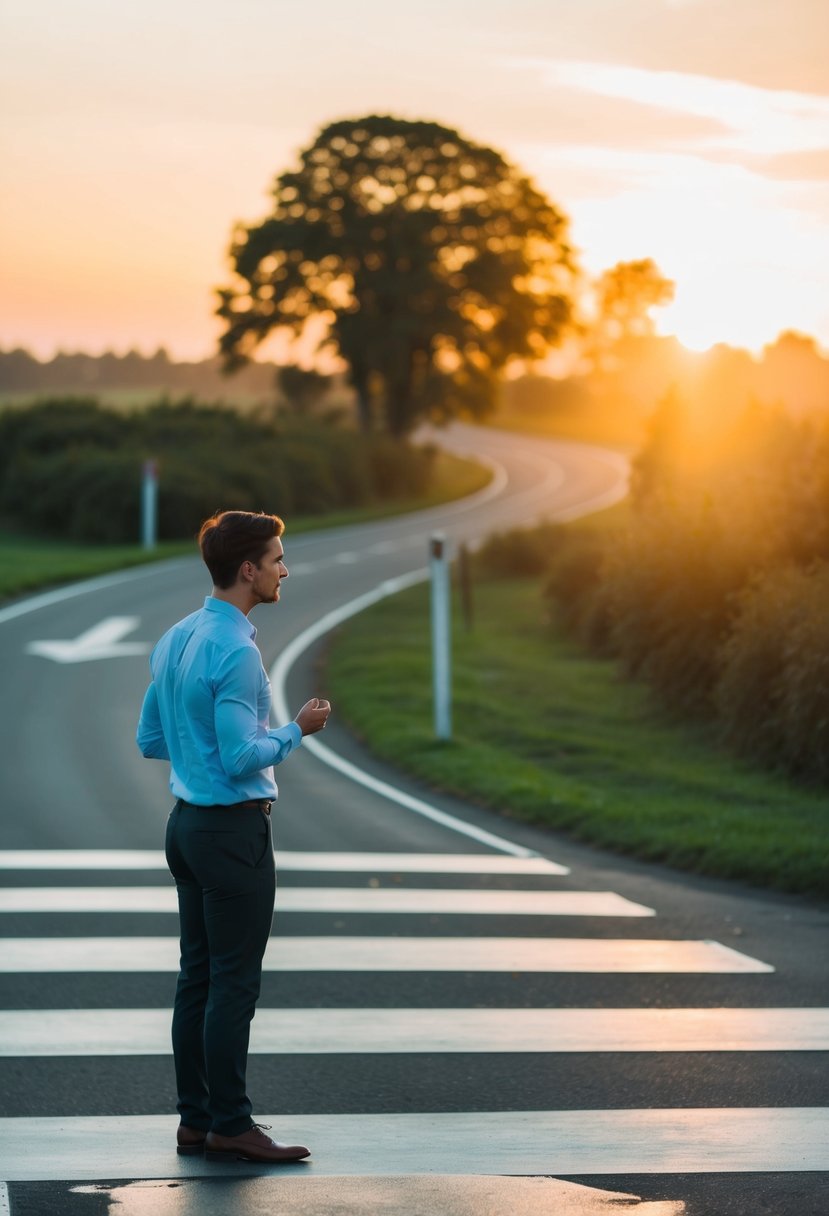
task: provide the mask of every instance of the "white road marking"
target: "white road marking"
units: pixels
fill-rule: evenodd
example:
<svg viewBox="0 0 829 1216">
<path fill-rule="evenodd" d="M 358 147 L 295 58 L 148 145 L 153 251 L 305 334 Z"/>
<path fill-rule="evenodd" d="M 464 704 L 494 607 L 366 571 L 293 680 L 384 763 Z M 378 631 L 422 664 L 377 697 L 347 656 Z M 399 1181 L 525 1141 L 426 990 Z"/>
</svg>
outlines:
<svg viewBox="0 0 829 1216">
<path fill-rule="evenodd" d="M 568 868 L 541 856 L 517 857 L 491 853 L 468 854 L 323 852 L 283 851 L 276 849 L 277 870 L 332 872 L 366 872 L 497 874 L 522 875 L 566 875 L 570 872 Z"/>
<path fill-rule="evenodd" d="M 715 1108 L 353 1114 L 335 1115 L 261 1115 L 279 1137 L 310 1145 L 313 1155 L 307 1162 L 280 1167 L 280 1176 L 453 1174 L 520 1175 L 606 1175 L 829 1171 L 829 1108 Z M 176 1116 L 30 1117 L 0 1120 L 0 1174 L 8 1180 L 167 1178 L 250 1174 L 252 1167 L 204 1161 L 201 1157 L 177 1157 L 173 1151 Z"/>
<path fill-rule="evenodd" d="M 769 973 L 775 968 L 714 941 L 687 941 L 573 938 L 467 938 L 295 936 L 271 938 L 264 957 L 265 971 L 466 972 L 670 973 Z M 64 937 L 58 938 L 0 938 L 0 973 L 113 972 L 178 972 L 180 943 L 173 937 Z"/>
<path fill-rule="evenodd" d="M 497 850 L 518 857 L 533 857 L 533 851 L 449 814 L 372 776 L 325 746 L 314 736 L 306 736 L 302 746 L 325 764 L 374 792 L 430 820 Z M 316 640 L 359 612 L 389 596 L 423 581 L 430 575 L 427 567 L 397 578 L 388 580 L 372 590 L 328 613 L 293 639 L 284 649 L 269 672 L 274 713 L 278 721 L 288 721 L 292 716 L 287 705 L 285 684 L 289 670 L 302 653 Z"/>
<path fill-rule="evenodd" d="M 528 1216 L 619 1216 L 620 1208 L 637 1216 L 690 1216 L 683 1200 L 640 1201 L 638 1196 L 546 1177 L 411 1175 L 391 1177 L 357 1175 L 332 1177 L 323 1174 L 286 1176 L 281 1170 L 278 1185 L 279 1211 L 287 1216 L 318 1216 L 322 1213 L 352 1213 L 358 1216 L 387 1216 L 391 1213 L 441 1213 L 445 1216 L 492 1216 L 496 1213 L 517 1213 Z M 147 1216 L 148 1209 L 156 1216 L 181 1216 L 183 1201 L 191 1211 L 198 1208 L 203 1192 L 188 1191 L 184 1196 L 165 1179 L 139 1180 L 121 1184 L 72 1185 L 70 1193 L 91 1194 L 119 1216 Z M 199 1180 L 189 1179 L 188 1186 L 200 1187 Z"/>
<path fill-rule="evenodd" d="M 288 851 L 276 849 L 277 869 L 281 871 L 372 873 L 388 872 L 535 875 L 568 875 L 570 869 L 540 856 L 518 857 L 490 854 L 381 853 Z M 52 850 L 0 850 L 0 870 L 168 870 L 163 850 Z"/>
<path fill-rule="evenodd" d="M 407 913 L 422 914 L 520 915 L 592 917 L 652 917 L 655 911 L 611 892 L 479 890 L 418 888 L 414 889 L 313 887 L 287 887 L 277 891 L 276 911 L 309 913 L 328 912 L 383 914 Z M 59 912 L 127 912 L 150 913 L 178 912 L 175 886 L 161 887 L 41 887 L 0 889 L 0 913 Z"/>
<path fill-rule="evenodd" d="M 81 595 L 102 590 L 151 575 L 157 575 L 160 569 L 165 568 L 171 570 L 193 562 L 192 558 L 165 559 L 140 566 L 97 577 L 76 582 L 64 587 L 27 598 L 19 602 L 0 609 L 0 623 L 28 615 L 32 612 Z"/>
<path fill-rule="evenodd" d="M 152 646 L 149 642 L 123 642 L 123 637 L 137 628 L 141 618 L 134 616 L 107 617 L 74 639 L 64 640 L 31 641 L 25 648 L 26 653 L 41 656 L 63 664 L 147 654 Z"/>
<path fill-rule="evenodd" d="M 304 740 L 303 747 L 323 763 L 374 792 L 418 814 L 501 852 L 520 857 L 532 857 L 533 851 L 447 813 L 371 775 L 337 754 L 313 735 Z M 292 716 L 287 705 L 285 685 L 290 668 L 303 652 L 315 641 L 346 620 L 386 597 L 425 580 L 429 574 L 428 567 L 388 581 L 327 614 L 292 640 L 284 649 L 270 671 L 274 714 L 278 721 L 287 721 Z M 574 518 L 618 501 L 626 495 L 630 461 L 616 453 L 601 451 L 601 462 L 614 468 L 621 476 L 611 489 L 592 496 L 558 513 L 559 518 Z M 456 508 L 465 511 L 474 503 L 485 501 L 501 493 L 509 481 L 504 467 L 488 459 L 495 472 L 494 481 L 475 497 L 464 500 Z M 546 474 L 544 492 L 551 492 L 564 480 L 564 471 L 554 460 L 544 459 Z M 540 488 L 536 487 L 528 495 L 534 500 Z"/>
<path fill-rule="evenodd" d="M 250 1050 L 254 1054 L 431 1053 L 511 1053 L 829 1051 L 829 1008 L 526 1009 L 426 1008 L 329 1008 L 283 1009 L 259 1008 L 252 1024 Z M 0 1056 L 16 1057 L 170 1055 L 171 1009 L 67 1009 L 0 1011 Z"/>
</svg>

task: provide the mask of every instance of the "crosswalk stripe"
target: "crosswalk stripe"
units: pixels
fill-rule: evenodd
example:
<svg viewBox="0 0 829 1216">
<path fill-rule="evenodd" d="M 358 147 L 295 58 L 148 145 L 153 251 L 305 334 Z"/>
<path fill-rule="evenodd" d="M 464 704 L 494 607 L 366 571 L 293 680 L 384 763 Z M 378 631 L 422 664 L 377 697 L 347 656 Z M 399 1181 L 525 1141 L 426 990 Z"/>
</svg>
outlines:
<svg viewBox="0 0 829 1216">
<path fill-rule="evenodd" d="M 655 911 L 611 892 L 426 889 L 328 888 L 295 887 L 278 890 L 276 911 L 311 913 L 319 912 L 514 915 L 621 917 L 652 917 Z M 131 912 L 150 913 L 177 912 L 176 889 L 171 885 L 164 887 L 42 887 L 0 889 L 0 912 Z"/>
<path fill-rule="evenodd" d="M 313 1155 L 308 1163 L 281 1167 L 280 1172 L 314 1175 L 502 1174 L 507 1175 L 609 1175 L 813 1171 L 829 1171 L 829 1107 L 798 1108 L 662 1108 L 640 1109 L 263 1116 L 279 1137 L 310 1145 Z M 0 1177 L 10 1180 L 145 1178 L 237 1174 L 247 1168 L 174 1155 L 175 1118 L 168 1116 L 115 1116 L 0 1119 Z"/>
<path fill-rule="evenodd" d="M 356 1216 L 388 1216 L 392 1213 L 440 1213 L 444 1216 L 494 1216 L 505 1213 L 519 1213 L 523 1216 L 610 1216 L 623 1210 L 637 1216 L 690 1216 L 683 1200 L 639 1200 L 637 1195 L 543 1176 L 536 1177 L 460 1175 L 348 1176 L 313 1175 L 279 1171 L 279 1178 L 245 1185 L 245 1199 L 256 1191 L 257 1211 L 276 1209 L 284 1216 L 316 1216 L 334 1213 Z M 73 1184 L 72 1194 L 92 1194 L 120 1216 L 145 1216 L 149 1208 L 155 1216 L 180 1216 L 183 1210 L 180 1190 L 159 1179 L 151 1182 L 140 1180 L 120 1184 Z M 210 1180 L 189 1179 L 185 1211 L 199 1211 L 210 1202 Z"/>
<path fill-rule="evenodd" d="M 369 1054 L 467 1052 L 484 1053 L 829 1051 L 829 1008 L 738 1008 L 606 1009 L 347 1008 L 259 1009 L 252 1024 L 251 1053 Z M 0 1012 L 0 1057 L 170 1055 L 171 1009 L 68 1009 Z"/>
<path fill-rule="evenodd" d="M 557 938 L 454 937 L 446 938 L 401 937 L 271 937 L 264 959 L 265 971 L 465 972 L 768 973 L 775 968 L 714 941 Z M 113 972 L 177 972 L 179 961 L 179 940 L 171 937 L 71 937 L 63 938 L 0 938 L 0 973 Z"/>
<path fill-rule="evenodd" d="M 569 869 L 543 857 L 516 857 L 493 854 L 451 854 L 282 851 L 276 850 L 277 869 L 283 871 L 351 872 L 450 873 L 527 875 L 568 875 Z M 0 850 L 0 870 L 168 870 L 162 850 L 130 850 L 110 849 L 88 850 L 45 850 Z"/>
</svg>

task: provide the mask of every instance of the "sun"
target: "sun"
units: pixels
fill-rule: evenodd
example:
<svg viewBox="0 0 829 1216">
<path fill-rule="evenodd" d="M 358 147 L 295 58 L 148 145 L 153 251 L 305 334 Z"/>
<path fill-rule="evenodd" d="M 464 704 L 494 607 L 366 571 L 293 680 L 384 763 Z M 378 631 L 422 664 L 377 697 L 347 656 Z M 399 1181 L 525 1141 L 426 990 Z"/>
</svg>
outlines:
<svg viewBox="0 0 829 1216">
<path fill-rule="evenodd" d="M 678 283 L 676 299 L 659 313 L 659 332 L 674 335 L 690 351 L 701 352 L 721 343 L 759 353 L 766 344 L 774 340 L 785 324 L 774 301 L 769 299 L 769 293 L 760 290 L 753 274 L 744 280 L 735 275 L 732 279 L 697 280 L 686 284 Z"/>
</svg>

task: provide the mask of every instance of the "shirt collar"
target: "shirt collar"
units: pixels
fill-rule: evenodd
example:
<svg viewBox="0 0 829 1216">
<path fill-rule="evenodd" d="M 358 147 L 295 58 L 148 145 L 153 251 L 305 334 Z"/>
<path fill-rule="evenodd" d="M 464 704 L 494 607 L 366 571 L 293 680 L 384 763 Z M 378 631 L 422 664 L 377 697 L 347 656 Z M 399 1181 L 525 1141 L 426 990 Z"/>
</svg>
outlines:
<svg viewBox="0 0 829 1216">
<path fill-rule="evenodd" d="M 241 629 L 250 639 L 255 639 L 257 631 L 244 613 L 234 605 L 226 601 L 220 600 L 209 594 L 205 599 L 204 606 L 205 610 L 217 613 L 225 617 Z"/>
</svg>

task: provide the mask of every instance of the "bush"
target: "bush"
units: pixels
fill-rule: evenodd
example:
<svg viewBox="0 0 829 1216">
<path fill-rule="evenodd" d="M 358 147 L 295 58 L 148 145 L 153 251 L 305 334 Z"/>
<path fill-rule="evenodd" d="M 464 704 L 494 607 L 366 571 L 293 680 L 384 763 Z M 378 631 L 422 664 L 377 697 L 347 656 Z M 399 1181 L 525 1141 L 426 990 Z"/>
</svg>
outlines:
<svg viewBox="0 0 829 1216">
<path fill-rule="evenodd" d="M 739 754 L 772 768 L 784 764 L 784 729 L 783 712 L 784 676 L 792 626 L 809 579 L 807 572 L 793 568 L 776 570 L 756 579 L 736 598 L 737 610 L 732 630 L 722 646 L 718 658 L 719 671 L 714 698 L 721 735 Z"/>
<path fill-rule="evenodd" d="M 525 577 L 546 573 L 566 535 L 566 529 L 560 524 L 544 523 L 533 527 L 516 529 L 490 534 L 474 555 L 474 569 L 477 574 L 492 578 L 504 578 Z"/>
<path fill-rule="evenodd" d="M 698 717 L 709 714 L 718 667 L 717 651 L 727 635 L 735 613 L 734 596 L 762 560 L 747 538 L 734 535 L 710 504 L 682 509 L 665 501 L 636 516 L 630 529 L 609 557 L 605 567 L 612 651 L 621 658 L 627 674 L 649 681 L 663 706 L 675 713 Z"/>
<path fill-rule="evenodd" d="M 806 570 L 794 568 L 773 571 L 757 579 L 739 596 L 739 609 L 733 629 L 720 653 L 721 668 L 716 691 L 718 717 L 724 737 L 739 753 L 766 766 L 785 770 L 792 775 L 825 782 L 829 780 L 829 618 L 825 609 L 829 601 L 829 565 L 823 563 Z"/>
<path fill-rule="evenodd" d="M 556 620 L 565 630 L 596 651 L 604 651 L 608 645 L 611 624 L 609 603 L 602 590 L 609 545 L 608 540 L 598 532 L 578 531 L 562 529 L 563 536 L 554 550 L 547 568 L 547 578 L 542 594 L 551 607 Z"/>
<path fill-rule="evenodd" d="M 232 409 L 184 401 L 174 404 L 164 401 L 142 411 L 117 413 L 103 409 L 92 399 L 53 400 L 0 415 L 0 511 L 11 525 L 33 532 L 91 542 L 131 541 L 138 537 L 141 465 L 148 456 L 159 461 L 158 525 L 161 540 L 193 537 L 204 518 L 227 505 L 289 516 L 319 514 L 330 510 L 419 495 L 429 486 L 435 453 L 381 436 L 363 436 L 331 420 L 242 415 Z"/>
</svg>

